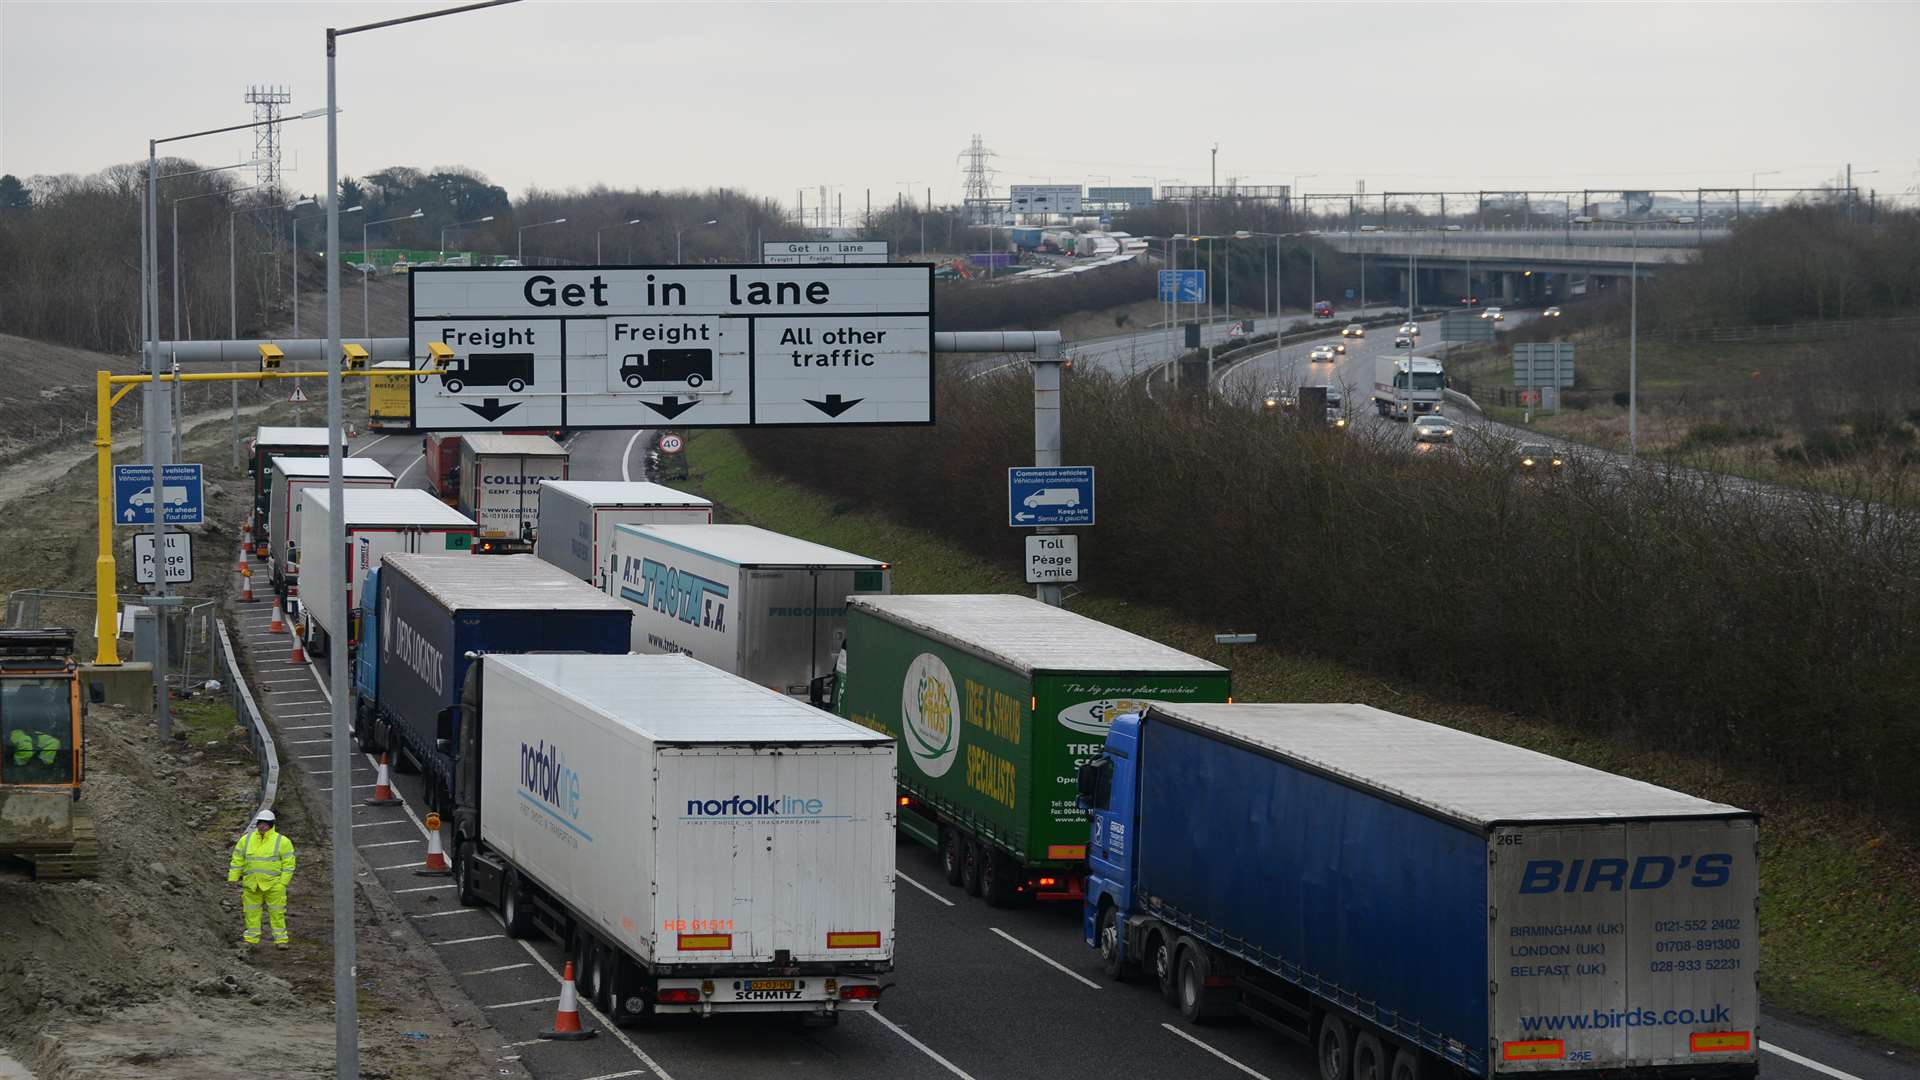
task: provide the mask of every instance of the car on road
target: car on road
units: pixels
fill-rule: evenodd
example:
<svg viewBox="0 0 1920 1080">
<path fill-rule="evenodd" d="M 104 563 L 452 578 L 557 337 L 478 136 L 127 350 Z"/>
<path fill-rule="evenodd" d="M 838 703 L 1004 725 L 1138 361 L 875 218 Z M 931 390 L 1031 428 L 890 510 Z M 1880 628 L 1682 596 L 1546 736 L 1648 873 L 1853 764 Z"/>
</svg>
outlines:
<svg viewBox="0 0 1920 1080">
<path fill-rule="evenodd" d="M 1350 323 L 1342 328 L 1341 335 L 1343 338 L 1348 337 L 1361 338 L 1365 338 L 1365 329 L 1360 323 Z"/>
<path fill-rule="evenodd" d="M 1451 420 L 1441 415 L 1427 415 L 1416 418 L 1411 431 L 1416 442 L 1453 442 L 1455 437 L 1455 428 Z"/>
<path fill-rule="evenodd" d="M 1505 317 L 1502 308 L 1498 307 L 1489 307 L 1483 311 L 1481 317 L 1495 321 L 1504 321 Z"/>
<path fill-rule="evenodd" d="M 1336 355 L 1332 346 L 1323 345 L 1313 348 L 1309 355 L 1310 362 L 1334 362 Z"/>
<path fill-rule="evenodd" d="M 1564 457 L 1549 444 L 1529 442 L 1518 444 L 1516 450 L 1521 468 L 1530 472 L 1548 472 L 1560 470 L 1564 464 Z"/>
<path fill-rule="evenodd" d="M 1394 341 L 1394 347 L 1410 349 L 1414 348 L 1414 341 L 1412 337 L 1403 334 L 1396 337 Z"/>
<path fill-rule="evenodd" d="M 1398 329 L 1399 333 L 1405 335 L 1412 337 L 1418 337 L 1421 331 L 1419 326 L 1416 322 L 1410 321 L 1401 325 Z"/>
<path fill-rule="evenodd" d="M 1550 306 L 1542 311 L 1542 318 L 1556 318 L 1564 316 L 1561 308 L 1557 306 Z"/>
<path fill-rule="evenodd" d="M 1337 341 L 1332 344 L 1332 349 L 1336 354 L 1345 355 L 1348 351 L 1345 343 Z"/>
<path fill-rule="evenodd" d="M 1265 409 L 1276 409 L 1293 410 L 1296 404 L 1296 399 L 1292 391 L 1277 387 L 1267 390 L 1263 400 Z"/>
</svg>

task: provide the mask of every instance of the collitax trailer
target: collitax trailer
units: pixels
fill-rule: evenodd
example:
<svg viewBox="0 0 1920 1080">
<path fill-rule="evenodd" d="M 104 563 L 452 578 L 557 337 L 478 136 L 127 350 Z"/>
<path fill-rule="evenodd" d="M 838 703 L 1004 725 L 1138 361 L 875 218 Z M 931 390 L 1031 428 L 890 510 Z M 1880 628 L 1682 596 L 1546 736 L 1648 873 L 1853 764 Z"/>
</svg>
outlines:
<svg viewBox="0 0 1920 1080">
<path fill-rule="evenodd" d="M 1156 704 L 1114 720 L 1103 756 L 1079 770 L 1081 802 L 1091 810 L 1085 933 L 1111 975 L 1141 972 L 1193 1022 L 1238 1014 L 1313 1044 L 1322 1078 L 1423 1076 L 1750 1077 L 1757 1073 L 1757 839 L 1752 813 L 1364 705 Z"/>
<path fill-rule="evenodd" d="M 336 638 L 356 646 L 361 636 L 358 615 L 362 582 L 388 553 L 469 552 L 474 542 L 474 522 L 419 489 L 344 489 L 345 550 L 335 553 L 328 539 L 332 521 L 329 492 L 323 484 L 302 491 L 300 552 L 307 580 L 315 584 L 302 598 L 301 615 L 307 630 L 307 648 L 317 656 L 325 656 Z M 344 613 L 335 610 L 336 601 L 321 584 L 328 581 L 337 560 L 344 560 L 348 597 Z"/>
<path fill-rule="evenodd" d="M 552 439 L 541 435 L 501 435 L 483 433 L 462 435 L 459 451 L 458 509 L 476 521 L 481 539 L 475 552 L 485 554 L 532 553 L 537 526 L 538 490 L 542 481 L 567 479 L 569 453 Z"/>
<path fill-rule="evenodd" d="M 871 1009 L 879 1001 L 894 955 L 893 749 L 889 739 L 683 656 L 494 655 L 478 657 L 466 677 L 460 705 L 446 709 L 441 737 L 458 738 L 454 865 L 460 903 L 498 906 L 508 935 L 523 939 L 543 930 L 569 950 L 583 994 L 622 1025 L 656 1014 L 798 1013 L 834 1023 L 842 1011 Z"/>
<path fill-rule="evenodd" d="M 298 561 L 295 553 L 300 537 L 299 520 L 304 506 L 299 493 L 310 487 L 326 488 L 329 483 L 329 463 L 326 457 L 302 457 L 276 456 L 268 463 L 272 473 L 269 524 L 269 560 L 272 585 L 277 595 L 284 598 L 297 589 Z M 392 489 L 396 479 L 383 465 L 370 459 L 349 457 L 342 460 L 343 487 Z"/>
<path fill-rule="evenodd" d="M 812 696 L 828 676 L 845 633 L 847 597 L 854 594 L 885 594 L 891 586 L 889 563 L 751 526 L 729 525 L 617 525 L 607 562 L 606 591 L 634 606 L 632 651 L 640 653 L 682 652 L 756 683 L 795 696 Z"/>
<path fill-rule="evenodd" d="M 706 499 L 651 482 L 560 480 L 546 480 L 539 484 L 535 554 L 598 588 L 604 588 L 605 556 L 611 552 L 614 528 L 621 524 L 711 524 L 713 503 Z"/>
<path fill-rule="evenodd" d="M 838 714 L 899 740 L 900 831 L 940 851 L 947 880 L 999 907 L 1029 899 L 1078 900 L 1085 869 L 1087 818 L 1075 801 L 1075 768 L 1100 753 L 1111 717 L 1153 700 L 1228 701 L 1230 673 L 1219 665 L 1028 597 L 1009 595 L 856 596 L 849 600 L 847 649 L 835 699 Z"/>
</svg>

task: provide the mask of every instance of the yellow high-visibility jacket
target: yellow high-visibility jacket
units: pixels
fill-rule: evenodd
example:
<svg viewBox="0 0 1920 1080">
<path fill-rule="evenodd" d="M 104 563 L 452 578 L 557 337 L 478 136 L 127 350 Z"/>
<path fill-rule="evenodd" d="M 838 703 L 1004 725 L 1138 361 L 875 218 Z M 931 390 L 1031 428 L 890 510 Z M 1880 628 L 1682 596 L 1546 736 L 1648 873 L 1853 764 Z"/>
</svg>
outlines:
<svg viewBox="0 0 1920 1080">
<path fill-rule="evenodd" d="M 250 829 L 235 845 L 230 862 L 229 882 L 243 882 L 247 885 L 264 889 L 276 886 L 285 887 L 290 881 L 296 866 L 294 845 L 273 828 L 262 834 Z"/>
</svg>

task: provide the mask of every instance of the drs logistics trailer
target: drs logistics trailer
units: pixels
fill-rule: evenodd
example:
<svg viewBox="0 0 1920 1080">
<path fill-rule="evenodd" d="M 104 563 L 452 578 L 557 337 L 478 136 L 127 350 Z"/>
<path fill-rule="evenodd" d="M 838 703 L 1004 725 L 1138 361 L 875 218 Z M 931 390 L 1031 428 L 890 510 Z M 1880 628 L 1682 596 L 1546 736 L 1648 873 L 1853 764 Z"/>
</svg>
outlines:
<svg viewBox="0 0 1920 1080">
<path fill-rule="evenodd" d="M 323 486 L 313 486 L 302 492 L 301 530 L 298 548 L 315 583 L 329 582 L 334 561 L 344 560 L 347 593 L 344 616 L 335 610 L 336 598 L 318 585 L 300 603 L 309 649 L 317 656 L 325 656 L 337 637 L 351 648 L 362 641 L 366 623 L 358 617 L 364 581 L 388 553 L 437 553 L 469 551 L 474 543 L 474 522 L 418 489 L 376 490 L 350 488 L 343 491 L 345 547 L 336 553 L 329 540 L 333 517 L 328 490 Z"/>
<path fill-rule="evenodd" d="M 458 729 L 455 871 L 460 903 L 496 905 L 510 936 L 524 938 L 544 929 L 569 951 L 582 992 L 617 1023 L 632 1023 L 652 1014 L 800 1013 L 835 1022 L 840 1012 L 875 1007 L 892 966 L 894 947 L 893 748 L 886 738 L 683 656 L 495 655 L 476 659 L 464 685 Z"/>
<path fill-rule="evenodd" d="M 251 541 L 255 546 L 257 556 L 266 557 L 269 553 L 269 525 L 273 476 L 270 463 L 275 456 L 295 457 L 328 456 L 327 428 L 321 427 L 282 427 L 264 426 L 257 428 L 249 446 L 248 472 L 252 479 L 253 492 Z M 344 439 L 341 443 L 343 458 L 347 451 Z"/>
<path fill-rule="evenodd" d="M 849 594 L 886 594 L 891 583 L 889 563 L 746 525 L 617 525 L 607 563 L 606 592 L 633 605 L 633 652 L 646 653 L 680 652 L 774 690 L 823 702 L 824 685 L 844 637 Z"/>
<path fill-rule="evenodd" d="M 461 440 L 457 508 L 477 523 L 481 540 L 475 552 L 485 554 L 532 553 L 537 522 L 539 484 L 545 480 L 565 480 L 568 475 L 568 452 L 552 439 L 541 435 L 466 434 Z"/>
<path fill-rule="evenodd" d="M 357 719 L 361 744 L 398 752 L 425 774 L 428 808 L 444 810 L 451 806 L 457 723 L 444 744 L 437 724 L 440 710 L 457 703 L 462 682 L 475 654 L 497 652 L 627 653 L 631 619 L 630 608 L 529 554 L 486 559 L 469 555 L 393 554 L 385 558 L 376 583 L 365 591 L 375 609 L 363 612 L 364 652 L 377 649 L 378 660 L 370 673 L 362 667 L 361 714 Z"/>
<path fill-rule="evenodd" d="M 941 852 L 945 877 L 998 907 L 1023 899 L 1078 899 L 1085 868 L 1087 818 L 1076 802 L 1076 768 L 1099 753 L 1111 718 L 1151 700 L 1226 701 L 1231 689 L 1227 668 L 1027 597 L 1008 595 L 912 595 L 850 598 L 844 673 L 838 677 L 838 714 L 892 736 L 899 742 L 900 830 Z"/>
<path fill-rule="evenodd" d="M 277 456 L 271 459 L 272 479 L 268 529 L 271 581 L 276 594 L 284 599 L 297 590 L 298 569 L 296 552 L 301 538 L 299 523 L 302 512 L 301 492 L 310 487 L 326 488 L 329 481 L 329 463 L 326 457 L 295 457 Z M 364 458 L 342 458 L 343 486 L 355 488 L 394 488 L 395 477 L 378 462 Z"/>
<path fill-rule="evenodd" d="M 670 523 L 709 524 L 713 518 L 711 501 L 652 482 L 549 480 L 539 483 L 535 555 L 599 588 L 604 588 L 605 567 L 612 548 L 614 527 L 620 524 Z"/>
<path fill-rule="evenodd" d="M 1153 705 L 1115 720 L 1102 756 L 1081 770 L 1079 789 L 1091 815 L 1085 935 L 1115 977 L 1138 971 L 1195 1023 L 1234 1013 L 1312 1043 L 1323 1079 L 1436 1076 L 1749 1077 L 1756 1075 L 1757 851 L 1752 813 L 1362 705 Z"/>
</svg>

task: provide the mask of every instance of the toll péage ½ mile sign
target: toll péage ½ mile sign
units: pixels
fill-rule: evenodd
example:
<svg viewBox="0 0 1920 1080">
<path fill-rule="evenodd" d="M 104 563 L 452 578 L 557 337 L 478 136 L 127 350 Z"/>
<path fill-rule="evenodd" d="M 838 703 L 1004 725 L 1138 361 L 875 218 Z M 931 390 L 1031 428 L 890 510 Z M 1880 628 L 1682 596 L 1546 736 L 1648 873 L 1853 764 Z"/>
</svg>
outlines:
<svg viewBox="0 0 1920 1080">
<path fill-rule="evenodd" d="M 822 266 L 711 266 L 418 268 L 409 275 L 412 349 L 417 368 L 434 366 L 428 346 L 438 341 L 452 350 L 442 371 L 414 377 L 412 396 L 414 423 L 425 430 L 476 431 L 535 428 L 723 427 L 930 424 L 934 419 L 932 372 L 932 267 L 926 263 Z"/>
</svg>

